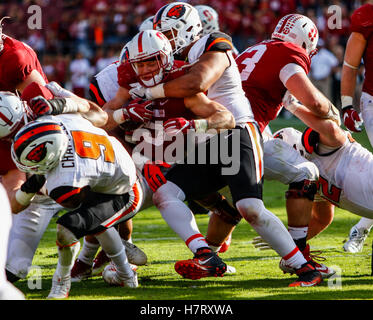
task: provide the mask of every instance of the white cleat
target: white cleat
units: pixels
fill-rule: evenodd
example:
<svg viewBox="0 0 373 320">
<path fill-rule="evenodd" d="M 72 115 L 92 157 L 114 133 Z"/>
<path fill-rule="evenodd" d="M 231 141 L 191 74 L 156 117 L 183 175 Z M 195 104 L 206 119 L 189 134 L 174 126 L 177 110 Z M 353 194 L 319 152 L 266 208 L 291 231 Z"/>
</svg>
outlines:
<svg viewBox="0 0 373 320">
<path fill-rule="evenodd" d="M 56 273 L 53 276 L 52 283 L 52 287 L 48 296 L 47 299 L 64 299 L 68 298 L 70 289 L 71 287 L 71 279 L 70 275 L 64 278 L 59 277 Z"/>
<path fill-rule="evenodd" d="M 353 226 L 350 231 L 349 235 L 349 239 L 343 246 L 344 251 L 352 253 L 357 253 L 362 251 L 364 243 L 369 234 L 369 230 L 362 228 L 357 228 Z"/>
<path fill-rule="evenodd" d="M 23 293 L 12 284 L 10 282 L 6 281 L 0 288 L 0 300 L 25 300 L 25 297 Z"/>
<path fill-rule="evenodd" d="M 227 264 L 227 269 L 225 273 L 223 274 L 226 275 L 231 274 L 235 274 L 236 272 L 236 268 L 232 266 L 228 265 Z"/>
<path fill-rule="evenodd" d="M 147 262 L 147 257 L 145 253 L 135 245 L 127 241 L 124 240 L 122 241 L 125 247 L 126 253 L 129 263 L 139 266 L 145 265 Z"/>
<path fill-rule="evenodd" d="M 138 287 L 138 281 L 137 274 L 134 270 L 133 272 L 133 276 L 131 277 L 127 277 L 119 276 L 119 275 L 114 265 L 110 264 L 103 269 L 102 276 L 105 282 L 109 284 L 109 285 L 116 286 L 135 288 Z"/>
</svg>

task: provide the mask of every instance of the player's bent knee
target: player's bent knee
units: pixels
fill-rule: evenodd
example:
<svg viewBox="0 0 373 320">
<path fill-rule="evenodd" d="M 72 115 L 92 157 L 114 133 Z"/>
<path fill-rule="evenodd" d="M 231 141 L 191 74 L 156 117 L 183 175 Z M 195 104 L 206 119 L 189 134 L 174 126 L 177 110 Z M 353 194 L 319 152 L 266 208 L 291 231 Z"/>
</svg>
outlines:
<svg viewBox="0 0 373 320">
<path fill-rule="evenodd" d="M 309 201 L 313 201 L 316 193 L 317 191 L 317 181 L 304 180 L 300 182 L 294 182 L 289 184 L 289 188 L 287 192 L 285 194 L 286 199 L 290 199 L 305 198 L 311 200 Z"/>
<path fill-rule="evenodd" d="M 65 227 L 63 225 L 57 224 L 57 244 L 62 247 L 69 246 L 77 242 L 78 240 L 76 236 L 69 230 Z"/>
<path fill-rule="evenodd" d="M 259 219 L 261 214 L 265 209 L 263 201 L 261 199 L 251 198 L 246 198 L 248 199 L 243 199 L 236 202 L 236 205 L 237 209 L 245 220 L 246 220 L 251 224 L 255 224 Z"/>
<path fill-rule="evenodd" d="M 162 205 L 168 202 L 173 200 L 177 200 L 184 201 L 185 199 L 185 195 L 183 191 L 175 184 L 169 181 L 167 181 L 167 183 L 163 185 L 159 188 L 156 191 L 153 195 L 153 202 L 155 206 L 159 209 Z"/>
</svg>

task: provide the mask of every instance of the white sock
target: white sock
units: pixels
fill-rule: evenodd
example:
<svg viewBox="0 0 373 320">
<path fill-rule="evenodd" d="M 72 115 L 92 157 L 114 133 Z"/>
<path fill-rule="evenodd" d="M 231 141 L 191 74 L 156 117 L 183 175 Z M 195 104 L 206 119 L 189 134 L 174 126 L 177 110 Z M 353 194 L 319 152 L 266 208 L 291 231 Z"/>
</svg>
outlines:
<svg viewBox="0 0 373 320">
<path fill-rule="evenodd" d="M 189 208 L 183 202 L 185 196 L 182 190 L 176 185 L 169 181 L 159 188 L 153 196 L 153 200 L 159 211 L 160 211 L 163 218 L 174 232 L 184 241 L 192 252 L 195 253 L 199 248 L 208 246 L 198 227 L 193 214 Z"/>
<path fill-rule="evenodd" d="M 365 229 L 369 231 L 370 231 L 370 230 L 373 225 L 373 219 L 369 219 L 369 218 L 362 217 L 359 221 L 355 226 L 355 227 L 360 229 L 361 228 Z"/>
<path fill-rule="evenodd" d="M 56 273 L 62 278 L 69 276 L 75 260 L 80 248 L 80 243 L 78 240 L 77 242 L 73 244 L 68 246 L 58 247 L 59 258 L 56 270 Z"/>
<path fill-rule="evenodd" d="M 304 227 L 298 227 L 288 226 L 288 231 L 294 240 L 302 239 L 303 238 L 307 237 L 308 230 L 308 226 Z"/>
<path fill-rule="evenodd" d="M 124 246 L 122 242 L 119 234 L 116 229 L 112 228 L 108 228 L 105 232 L 95 236 L 100 243 L 102 248 L 105 252 L 107 256 L 111 259 L 117 270 L 119 276 L 129 277 L 133 276 L 133 272 L 129 265 Z"/>
<path fill-rule="evenodd" d="M 83 240 L 83 246 L 81 251 L 78 257 L 79 260 L 88 265 L 92 265 L 96 254 L 100 246 L 99 243 L 93 243 L 86 241 L 85 237 Z"/>
<path fill-rule="evenodd" d="M 236 203 L 236 207 L 241 214 L 251 225 L 254 229 L 281 257 L 292 258 L 289 262 L 291 267 L 300 268 L 298 267 L 307 261 L 305 259 L 294 242 L 291 236 L 282 222 L 279 218 L 265 208 L 262 200 L 254 198 L 249 198 L 240 200 Z M 297 250 L 300 254 L 295 254 Z"/>
</svg>

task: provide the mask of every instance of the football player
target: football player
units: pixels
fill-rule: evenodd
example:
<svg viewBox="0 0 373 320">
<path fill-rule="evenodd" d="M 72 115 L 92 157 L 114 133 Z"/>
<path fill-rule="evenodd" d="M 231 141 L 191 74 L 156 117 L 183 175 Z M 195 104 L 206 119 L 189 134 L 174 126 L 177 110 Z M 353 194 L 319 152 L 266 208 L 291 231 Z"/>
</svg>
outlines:
<svg viewBox="0 0 373 320">
<path fill-rule="evenodd" d="M 53 277 L 51 290 L 48 298 L 58 299 L 67 297 L 69 293 L 71 284 L 70 272 L 76 255 L 80 247 L 79 238 L 89 234 L 94 234 L 109 257 L 113 264 L 106 267 L 103 273 L 104 280 L 111 285 L 134 287 L 138 287 L 137 276 L 132 270 L 128 262 L 124 247 L 117 231 L 111 227 L 121 221 L 132 217 L 135 213 L 142 200 L 141 190 L 138 186 L 135 166 L 130 156 L 118 140 L 107 135 L 105 131 L 95 126 L 78 114 L 68 114 L 56 116 L 44 116 L 35 121 L 29 123 L 19 130 L 12 143 L 12 159 L 20 170 L 40 176 L 45 176 L 47 194 L 55 201 L 67 209 L 66 213 L 57 220 L 57 242 L 59 258 L 56 270 Z M 24 193 L 22 197 L 27 201 L 28 193 Z"/>
<path fill-rule="evenodd" d="M 373 145 L 373 73 L 372 69 L 373 61 L 373 41 L 372 37 L 373 31 L 373 22 L 372 18 L 373 10 L 373 3 L 368 3 L 355 10 L 351 17 L 351 25 L 350 29 L 352 32 L 348 40 L 346 47 L 341 79 L 341 92 L 342 114 L 345 127 L 353 132 L 361 132 L 363 120 L 365 124 L 365 129 L 369 138 L 371 145 Z M 360 252 L 373 224 L 373 220 L 362 218 L 357 224 L 351 228 L 349 235 L 349 239 L 343 246 L 344 250 L 350 252 Z M 360 102 L 361 120 L 358 113 L 353 107 L 353 98 L 355 89 L 357 73 L 362 59 L 363 59 L 365 70 L 365 75 Z"/>
<path fill-rule="evenodd" d="M 262 237 L 272 243 L 279 255 L 296 268 L 299 279 L 289 286 L 314 286 L 322 281 L 321 275 L 304 257 L 279 219 L 265 208 L 262 199 L 263 154 L 261 137 L 250 104 L 244 94 L 238 69 L 232 55 L 232 44 L 229 36 L 219 31 L 199 38 L 202 28 L 197 10 L 188 4 L 177 2 L 163 6 L 154 16 L 154 28 L 163 32 L 170 39 L 174 52 L 193 65 L 185 75 L 171 81 L 157 85 L 151 88 L 137 87 L 130 90 L 130 95 L 150 99 L 173 97 L 186 97 L 199 92 L 206 92 L 209 98 L 224 105 L 235 116 L 236 130 L 228 133 L 228 142 L 238 137 L 240 157 L 237 161 L 239 168 L 238 174 L 222 176 L 216 172 L 216 167 L 208 165 L 176 165 L 166 175 L 167 181 L 156 190 L 153 199 L 164 217 L 171 221 L 176 218 L 175 212 L 185 213 L 190 210 L 182 203 L 185 198 L 203 194 L 229 184 L 235 206 L 240 213 Z M 207 253 L 203 252 L 192 259 L 177 262 L 175 268 L 181 275 L 193 279 L 217 274 L 219 270 Z M 177 125 L 180 129 L 186 125 L 192 127 L 191 123 L 181 122 Z M 193 181 L 185 177 L 199 177 Z M 224 139 L 222 134 L 215 139 Z M 198 128 L 206 130 L 208 126 Z M 207 142 L 206 147 L 212 144 Z"/>
<path fill-rule="evenodd" d="M 46 196 L 41 193 L 36 194 L 31 201 L 31 205 L 26 207 L 19 196 L 24 191 L 31 193 L 32 189 L 38 191 L 44 184 L 43 179 L 38 179 L 34 176 L 27 179 L 25 173 L 19 171 L 11 160 L 10 151 L 10 140 L 23 124 L 33 117 L 33 113 L 29 106 L 15 95 L 9 92 L 0 92 L 1 99 L 0 112 L 1 116 L 0 145 L 2 160 L 0 168 L 0 173 L 11 203 L 12 213 L 21 213 L 13 216 L 13 223 L 9 238 L 8 260 L 6 266 L 8 280 L 13 282 L 21 278 L 25 278 L 31 265 L 35 251 L 51 219 L 62 207 Z M 93 103 L 74 96 L 71 92 L 71 96 L 58 102 L 59 112 L 68 112 L 77 111 L 82 112 L 97 125 L 104 124 L 106 120 L 106 114 L 97 106 L 93 108 Z M 55 83 L 46 84 L 51 90 L 35 82 L 34 82 L 25 88 L 22 97 L 30 102 L 32 97 L 41 96 L 50 99 L 54 97 L 52 90 L 57 97 L 69 93 Z M 34 101 L 34 111 L 48 110 L 52 106 L 40 97 Z M 98 110 L 98 112 L 91 111 L 94 109 Z M 45 102 L 48 105 L 42 106 Z"/>
<path fill-rule="evenodd" d="M 372 189 L 370 185 L 367 181 L 370 181 L 369 176 L 372 172 L 373 157 L 372 153 L 367 150 L 354 140 L 348 132 L 343 130 L 332 121 L 328 120 L 321 122 L 312 115 L 303 105 L 293 102 L 295 109 L 295 115 L 312 128 L 308 128 L 303 134 L 292 128 L 288 128 L 280 130 L 277 136 L 295 148 L 307 159 L 317 165 L 320 173 L 320 177 L 318 185 L 318 192 L 323 199 L 328 200 L 321 202 L 315 202 L 314 207 L 315 219 L 319 219 L 322 223 L 316 224 L 312 234 L 314 236 L 318 234 L 330 224 L 333 218 L 334 205 L 361 216 L 371 219 L 373 218 L 373 207 L 370 200 L 372 195 Z M 348 166 L 349 170 L 345 170 Z"/>
<path fill-rule="evenodd" d="M 103 107 L 109 114 L 108 130 L 115 127 L 124 122 L 131 120 L 140 124 L 151 134 L 150 144 L 145 141 L 136 141 L 133 136 L 127 135 L 127 141 L 141 145 L 148 144 L 150 152 L 146 154 L 145 161 L 149 159 L 171 162 L 163 153 L 171 141 L 163 140 L 163 128 L 172 130 L 173 124 L 182 121 L 188 121 L 196 126 L 209 123 L 212 128 L 231 128 L 234 124 L 234 119 L 230 112 L 219 104 L 210 100 L 202 93 L 185 98 L 173 99 L 157 99 L 152 102 L 135 100 L 123 110 L 122 106 L 130 99 L 129 90 L 140 83 L 146 86 L 151 87 L 165 81 L 169 81 L 184 74 L 186 69 L 182 61 L 174 61 L 171 46 L 168 40 L 160 31 L 148 30 L 138 34 L 125 48 L 126 54 L 121 55 L 126 59 L 118 69 L 118 80 L 120 87 L 115 98 Z M 190 249 L 194 252 L 203 247 L 207 247 L 206 241 L 199 231 L 192 214 L 188 211 L 187 215 L 169 221 L 169 217 L 164 217 L 170 226 L 186 243 Z M 214 207 L 221 205 L 225 200 L 216 198 Z M 184 154 L 184 147 L 181 146 L 182 159 Z M 156 124 L 165 121 L 162 126 Z M 142 168 L 140 161 L 136 164 Z M 196 238 L 195 242 L 188 240 Z M 145 173 L 149 172 L 144 167 Z"/>
<path fill-rule="evenodd" d="M 289 14 L 280 19 L 272 35 L 271 40 L 266 40 L 248 48 L 236 59 L 240 71 L 243 88 L 250 102 L 255 118 L 262 132 L 271 120 L 275 119 L 282 107 L 286 91 L 291 93 L 321 119 L 326 118 L 332 118 L 339 122 L 339 112 L 332 104 L 310 81 L 307 76 L 311 63 L 311 57 L 317 52 L 318 32 L 317 28 L 309 18 L 299 14 Z M 312 203 L 316 190 L 316 181 L 319 177 L 309 170 L 310 165 L 304 166 L 304 171 L 302 175 L 294 176 L 292 171 L 298 172 L 299 168 L 290 165 L 284 166 L 290 159 L 291 152 L 278 152 L 278 150 L 286 150 L 288 146 L 281 146 L 282 141 L 269 141 L 265 147 L 265 158 L 264 156 L 266 178 L 278 180 L 289 185 L 289 189 L 286 194 L 286 204 L 288 219 L 288 229 L 295 242 L 308 261 L 311 259 L 309 253 L 310 249 L 307 240 L 308 225 L 311 218 Z M 312 264 L 326 277 L 331 276 L 334 271 L 312 260 Z"/>
</svg>

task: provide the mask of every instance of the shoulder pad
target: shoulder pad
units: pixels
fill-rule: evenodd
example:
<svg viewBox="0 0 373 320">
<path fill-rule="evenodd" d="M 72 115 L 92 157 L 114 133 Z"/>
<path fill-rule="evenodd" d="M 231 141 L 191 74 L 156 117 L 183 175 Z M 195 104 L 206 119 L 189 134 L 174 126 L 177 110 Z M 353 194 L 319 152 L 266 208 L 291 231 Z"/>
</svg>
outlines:
<svg viewBox="0 0 373 320">
<path fill-rule="evenodd" d="M 205 46 L 205 52 L 210 51 L 223 51 L 232 50 L 233 46 L 231 37 L 224 33 L 220 32 L 214 32 L 210 34 L 209 33 Z"/>
</svg>

